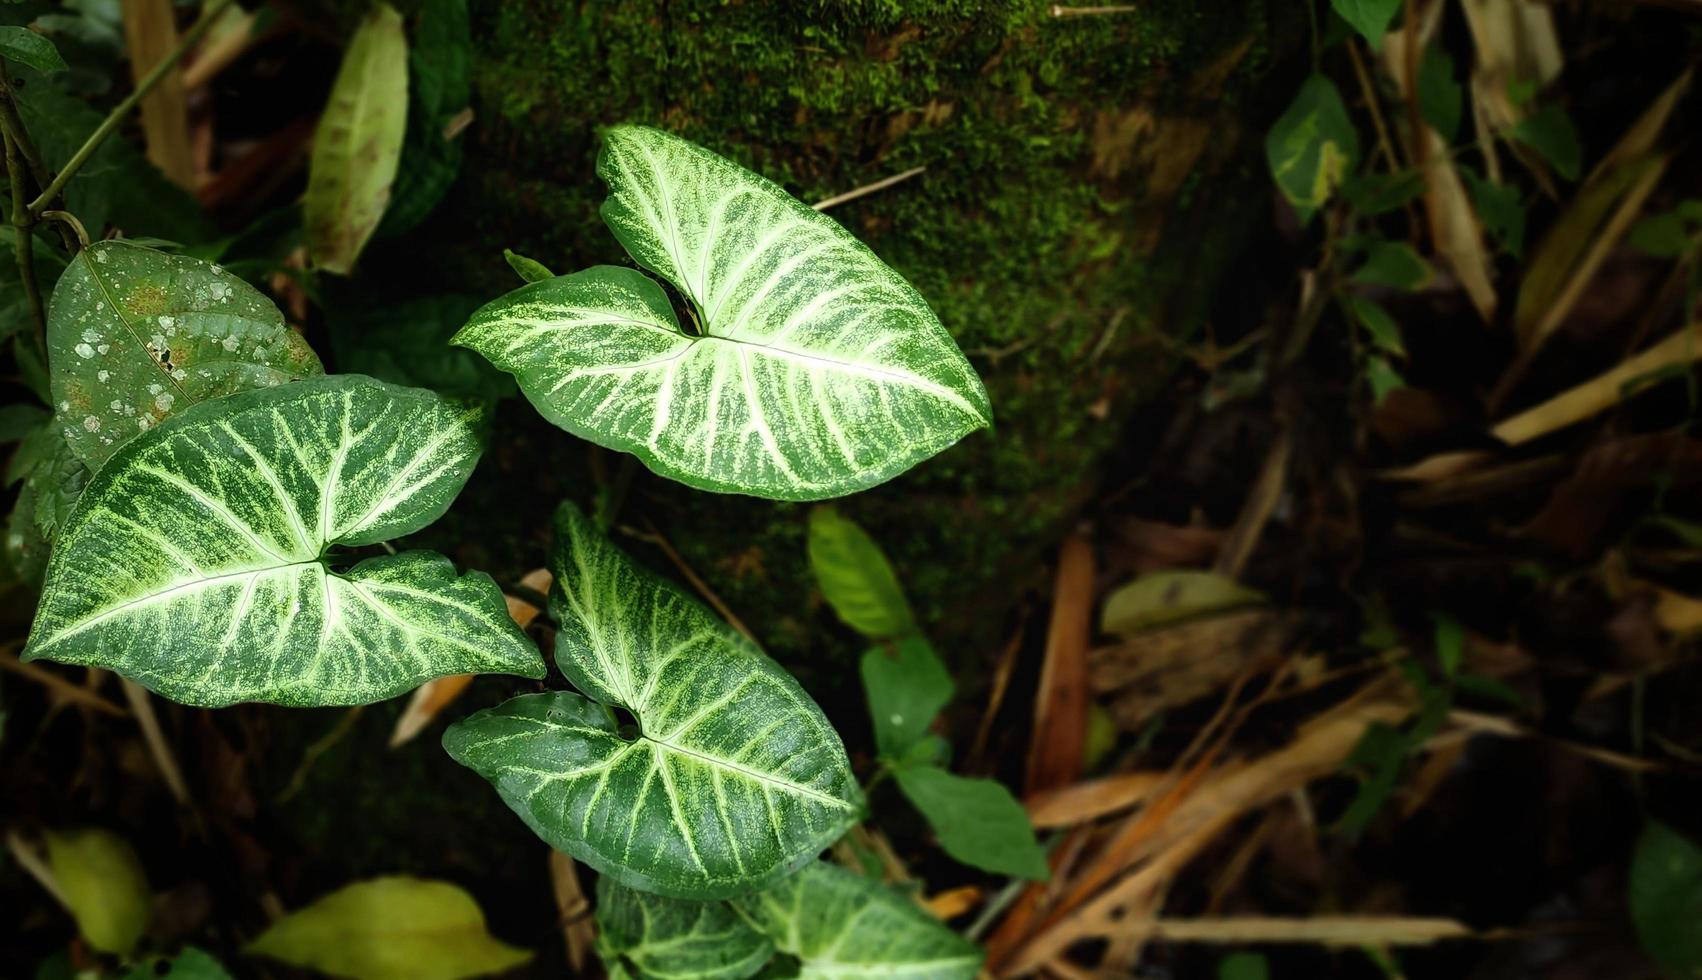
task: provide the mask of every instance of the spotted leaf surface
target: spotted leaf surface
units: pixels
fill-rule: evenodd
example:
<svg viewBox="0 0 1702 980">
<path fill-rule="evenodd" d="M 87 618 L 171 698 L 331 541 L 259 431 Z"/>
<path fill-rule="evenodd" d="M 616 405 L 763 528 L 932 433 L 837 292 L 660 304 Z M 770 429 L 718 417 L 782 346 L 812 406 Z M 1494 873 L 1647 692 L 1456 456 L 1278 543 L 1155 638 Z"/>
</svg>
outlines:
<svg viewBox="0 0 1702 980">
<path fill-rule="evenodd" d="M 908 978 L 912 980 L 972 980 L 979 971 L 983 957 L 981 950 L 938 922 L 909 899 L 872 880 L 825 862 L 816 862 L 765 891 L 734 899 L 731 904 L 756 930 L 771 937 L 779 950 L 800 959 L 802 980 L 865 980 L 869 978 Z"/>
<path fill-rule="evenodd" d="M 597 169 L 612 191 L 602 208 L 603 219 L 636 262 L 673 284 L 690 304 L 691 324 L 682 328 L 661 285 L 637 272 L 606 267 L 526 285 L 478 311 L 456 339 L 515 376 L 529 400 L 555 424 L 594 442 L 636 455 L 654 471 L 698 488 L 779 499 L 810 500 L 844 495 L 888 480 L 990 422 L 991 408 L 980 380 L 920 295 L 837 222 L 793 199 L 775 184 L 700 147 L 654 129 L 622 125 L 609 132 Z"/>
<path fill-rule="evenodd" d="M 130 438 L 206 399 L 321 374 L 320 360 L 268 299 L 239 278 L 208 262 L 116 241 L 94 243 L 73 259 L 59 280 L 50 301 L 47 330 L 52 393 L 71 448 L 90 468 L 97 468 Z"/>
<path fill-rule="evenodd" d="M 638 566 L 598 534 L 570 504 L 558 512 L 550 609 L 559 624 L 555 659 L 567 678 L 586 696 L 566 691 L 522 696 L 451 726 L 443 740 L 451 756 L 493 781 L 500 794 L 545 841 L 625 885 L 678 898 L 722 898 L 771 882 L 819 854 L 859 817 L 863 801 L 838 735 L 792 677 L 685 593 Z M 636 731 L 621 731 L 610 706 L 624 708 L 636 719 Z"/>
<path fill-rule="evenodd" d="M 488 576 L 474 571 L 460 576 L 445 557 L 417 551 L 374 557 L 339 571 L 328 549 L 377 543 L 420 529 L 442 515 L 467 479 L 480 452 L 481 409 L 357 376 L 333 376 L 239 394 L 197 405 L 130 441 L 91 479 L 56 539 L 26 656 L 112 669 L 173 700 L 211 708 L 245 700 L 298 705 L 357 705 L 393 696 L 441 675 L 487 672 L 543 676 L 542 659 L 507 615 L 502 594 Z"/>
<path fill-rule="evenodd" d="M 694 978 L 698 980 L 742 980 L 759 972 L 775 951 L 772 942 L 749 925 L 724 902 L 676 899 L 637 891 L 600 876 L 597 888 L 598 953 L 608 965 L 618 964 L 639 977 L 655 980 Z"/>
</svg>

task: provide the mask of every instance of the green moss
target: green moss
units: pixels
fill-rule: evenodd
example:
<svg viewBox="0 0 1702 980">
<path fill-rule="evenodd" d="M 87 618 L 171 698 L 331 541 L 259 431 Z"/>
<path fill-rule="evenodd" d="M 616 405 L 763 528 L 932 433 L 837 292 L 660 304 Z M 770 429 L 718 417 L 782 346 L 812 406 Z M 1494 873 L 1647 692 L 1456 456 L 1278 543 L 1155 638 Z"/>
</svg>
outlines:
<svg viewBox="0 0 1702 980">
<path fill-rule="evenodd" d="M 1237 122 L 1226 108 L 1264 70 L 1263 39 L 1276 30 L 1255 0 L 1202 9 L 1190 0 L 1156 0 L 1132 15 L 1057 18 L 1038 0 L 618 0 L 475 3 L 475 117 L 462 182 L 429 232 L 460 243 L 440 261 L 446 281 L 494 294 L 514 286 L 499 252 L 509 246 L 560 271 L 625 258 L 595 215 L 604 191 L 593 172 L 599 128 L 621 121 L 651 122 L 700 142 L 778 180 L 805 201 L 824 198 L 918 165 L 924 174 L 831 212 L 919 287 L 989 383 L 997 424 L 902 478 L 846 504 L 892 550 L 919 607 L 950 650 L 989 650 L 987 631 L 1033 577 L 1057 532 L 1092 494 L 1100 461 L 1122 436 L 1120 423 L 1168 368 L 1152 333 L 1183 334 L 1197 323 L 1212 273 L 1238 238 L 1235 197 L 1207 192 L 1243 182 Z M 635 485 L 629 512 L 648 516 L 783 660 L 841 670 L 848 641 L 814 605 L 804 562 L 802 508 L 691 492 L 645 476 Z M 1180 220 L 1145 179 L 1165 151 L 1164 118 L 1208 119 L 1220 128 L 1202 149 L 1187 185 L 1196 220 Z M 1120 138 L 1117 128 L 1146 110 L 1160 127 Z M 502 440 L 542 438 L 508 429 Z"/>
</svg>

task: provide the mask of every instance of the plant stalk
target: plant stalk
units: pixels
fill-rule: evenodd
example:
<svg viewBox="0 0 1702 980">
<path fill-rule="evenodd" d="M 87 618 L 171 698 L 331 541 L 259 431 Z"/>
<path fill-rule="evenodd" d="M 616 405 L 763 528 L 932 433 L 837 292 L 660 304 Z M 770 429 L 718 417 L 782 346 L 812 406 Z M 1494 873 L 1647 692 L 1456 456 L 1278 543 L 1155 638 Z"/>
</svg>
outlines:
<svg viewBox="0 0 1702 980">
<path fill-rule="evenodd" d="M 12 203 L 11 219 L 15 237 L 15 253 L 21 281 L 30 307 L 38 351 L 42 356 L 42 363 L 46 364 L 46 329 L 45 314 L 33 266 L 33 240 L 30 216 L 23 203 L 24 187 L 24 164 L 16 136 L 8 124 L 4 129 L 5 158 Z"/>
<path fill-rule="evenodd" d="M 67 183 L 135 107 L 177 64 L 231 4 L 232 0 L 213 0 L 193 25 L 184 34 L 175 48 L 156 64 L 137 84 L 134 90 L 109 112 L 105 119 L 75 152 L 44 190 L 29 206 L 30 213 L 37 216 L 46 209 Z"/>
</svg>

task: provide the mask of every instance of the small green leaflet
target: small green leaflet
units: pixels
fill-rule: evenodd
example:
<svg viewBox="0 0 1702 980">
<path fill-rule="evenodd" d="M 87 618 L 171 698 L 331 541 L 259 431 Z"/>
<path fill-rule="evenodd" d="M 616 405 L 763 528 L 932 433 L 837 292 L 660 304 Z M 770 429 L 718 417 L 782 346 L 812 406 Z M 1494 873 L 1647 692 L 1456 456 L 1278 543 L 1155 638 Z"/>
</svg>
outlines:
<svg viewBox="0 0 1702 980">
<path fill-rule="evenodd" d="M 52 395 L 72 449 L 92 468 L 97 468 L 129 439 L 197 403 L 226 394 L 273 385 L 323 373 L 318 358 L 267 298 L 241 279 L 208 262 L 115 241 L 92 244 L 73 259 L 54 290 L 47 313 Z"/>
<path fill-rule="evenodd" d="M 962 777 L 930 764 L 899 767 L 893 775 L 904 794 L 928 820 L 944 850 L 957 861 L 999 874 L 1037 880 L 1050 877 L 1044 850 L 1039 846 L 1025 809 L 1002 784 L 992 780 Z"/>
<path fill-rule="evenodd" d="M 125 956 L 133 950 L 150 921 L 152 895 L 142 867 L 130 843 L 109 831 L 94 828 L 68 831 L 53 831 L 46 834 L 48 866 L 85 940 L 97 950 Z"/>
<path fill-rule="evenodd" d="M 1457 136 L 1462 114 L 1463 86 L 1455 79 L 1453 60 L 1439 47 L 1426 48 L 1418 69 L 1417 88 L 1421 117 L 1450 145 Z"/>
<path fill-rule="evenodd" d="M 122 975 L 122 980 L 232 980 L 230 973 L 211 955 L 198 947 L 186 946 L 175 957 L 151 957 L 138 962 L 126 973 Z"/>
<path fill-rule="evenodd" d="M 1337 87 L 1326 76 L 1315 74 L 1305 80 L 1295 98 L 1267 135 L 1266 148 L 1269 170 L 1285 198 L 1294 206 L 1304 223 L 1321 207 L 1351 174 L 1358 159 L 1357 135 Z"/>
<path fill-rule="evenodd" d="M 607 965 L 622 965 L 639 978 L 714 980 L 743 980 L 761 970 L 774 953 L 773 943 L 747 923 L 723 901 L 701 902 L 649 894 L 621 885 L 608 876 L 600 876 L 597 886 L 598 953 Z"/>
<path fill-rule="evenodd" d="M 861 677 L 865 687 L 878 751 L 884 759 L 895 761 L 905 758 L 912 748 L 925 737 L 934 719 L 950 700 L 954 691 L 954 683 L 946 668 L 925 638 L 915 634 L 886 647 L 878 647 L 864 653 L 860 663 Z"/>
<path fill-rule="evenodd" d="M 433 211 L 459 174 L 463 150 L 459 137 L 450 130 L 456 116 L 466 110 L 471 97 L 471 39 L 467 0 L 422 0 L 414 28 L 414 41 L 409 50 L 409 96 L 405 136 L 390 200 L 377 233 L 381 238 L 401 235 L 415 227 Z"/>
<path fill-rule="evenodd" d="M 408 46 L 401 16 L 388 4 L 376 1 L 351 40 L 314 137 L 304 209 L 309 252 L 317 268 L 347 276 L 383 217 L 397 172 L 408 119 Z"/>
<path fill-rule="evenodd" d="M 1645 951 L 1676 977 L 1702 977 L 1702 848 L 1667 825 L 1650 821 L 1639 839 L 1629 871 L 1629 913 Z"/>
<path fill-rule="evenodd" d="M 1264 594 L 1242 585 L 1229 577 L 1208 571 L 1192 569 L 1150 571 L 1117 588 L 1107 597 L 1101 616 L 1101 632 L 1126 636 L 1193 618 L 1217 614 L 1264 603 L 1268 599 Z"/>
<path fill-rule="evenodd" d="M 1344 304 L 1353 317 L 1365 330 L 1374 347 L 1387 354 L 1404 357 L 1406 353 L 1398 324 L 1384 307 L 1371 300 L 1345 293 L 1343 297 Z"/>
<path fill-rule="evenodd" d="M 489 672 L 544 676 L 536 649 L 513 624 L 497 586 L 482 572 L 458 576 L 447 558 L 419 550 L 370 558 L 344 571 L 333 568 L 329 549 L 374 544 L 418 530 L 441 516 L 466 481 L 479 454 L 483 409 L 353 375 L 317 378 L 201 403 L 130 441 L 93 477 L 58 536 L 25 657 L 113 669 L 174 700 L 209 708 L 252 699 L 298 706 L 360 704 L 388 698 L 441 675 Z"/>
<path fill-rule="evenodd" d="M 51 545 L 87 482 L 90 472 L 72 451 L 56 421 L 50 421 L 27 436 L 20 444 L 6 468 L 5 486 L 21 483 L 7 526 L 5 552 L 8 563 L 23 581 L 39 585 L 45 572 Z"/>
<path fill-rule="evenodd" d="M 801 960 L 801 980 L 871 980 L 901 976 L 913 980 L 973 980 L 983 961 L 982 951 L 937 921 L 911 901 L 876 882 L 819 860 L 766 891 L 734 899 L 731 905 L 759 931 L 772 937 L 778 949 Z"/>
<path fill-rule="evenodd" d="M 809 518 L 808 547 L 809 561 L 826 600 L 845 623 L 871 640 L 893 639 L 915 631 L 916 624 L 895 572 L 877 544 L 858 525 L 841 515 L 835 508 L 825 506 L 814 509 Z"/>
<path fill-rule="evenodd" d="M 1538 153 L 1563 178 L 1569 181 L 1576 181 L 1581 173 L 1582 149 L 1576 129 L 1570 117 L 1557 107 L 1549 106 L 1541 109 L 1517 123 L 1508 134 Z"/>
<path fill-rule="evenodd" d="M 540 262 L 506 248 L 503 251 L 504 259 L 514 272 L 525 282 L 529 283 L 554 278 L 554 273 Z"/>
<path fill-rule="evenodd" d="M 1432 279 L 1432 271 L 1429 265 L 1411 246 L 1401 242 L 1375 241 L 1368 248 L 1365 260 L 1351 276 L 1351 281 L 1362 284 L 1384 286 L 1405 291 L 1412 291 L 1422 288 Z"/>
<path fill-rule="evenodd" d="M 454 724 L 443 736 L 448 754 L 492 781 L 501 796 L 546 842 L 627 886 L 679 898 L 722 898 L 764 886 L 816 856 L 859 818 L 864 804 L 839 737 L 818 708 L 786 672 L 697 602 L 625 557 L 570 503 L 558 510 L 550 609 L 559 624 L 555 660 L 582 696 L 567 691 L 523 696 Z M 609 705 L 622 707 L 636 717 L 637 731 L 623 733 Z"/>
<path fill-rule="evenodd" d="M 350 884 L 278 920 L 247 946 L 245 951 L 329 975 L 360 980 L 454 980 L 508 971 L 533 959 L 531 952 L 501 943 L 489 934 L 483 914 L 470 894 L 450 883 L 395 875 Z"/>
<path fill-rule="evenodd" d="M 0 56 L 10 61 L 24 64 L 46 73 L 54 73 L 65 70 L 67 66 L 54 44 L 47 38 L 25 27 L 15 26 L 0 26 Z"/>
<path fill-rule="evenodd" d="M 697 488 L 787 500 L 814 500 L 840 496 L 886 481 L 991 422 L 990 404 L 978 377 L 933 313 L 913 288 L 835 221 L 793 199 L 773 183 L 698 146 L 654 129 L 622 125 L 608 132 L 597 169 L 612 191 L 600 210 L 605 222 L 633 259 L 676 287 L 689 304 L 689 323 L 682 327 L 661 284 L 634 270 L 606 266 L 526 285 L 481 309 L 456 339 L 516 376 L 526 396 L 552 423 L 601 445 L 635 454 L 654 471 Z"/>
<path fill-rule="evenodd" d="M 1395 14 L 1401 6 L 1401 0 L 1330 0 L 1334 11 L 1357 30 L 1366 40 L 1374 51 L 1379 50 L 1384 35 L 1388 33 Z"/>
</svg>

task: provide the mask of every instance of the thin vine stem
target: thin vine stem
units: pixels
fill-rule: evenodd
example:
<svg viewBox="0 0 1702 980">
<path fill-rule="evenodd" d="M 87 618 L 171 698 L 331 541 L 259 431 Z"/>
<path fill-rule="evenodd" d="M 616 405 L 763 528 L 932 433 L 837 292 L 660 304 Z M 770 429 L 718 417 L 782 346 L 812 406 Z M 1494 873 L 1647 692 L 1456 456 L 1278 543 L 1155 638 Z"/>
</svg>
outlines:
<svg viewBox="0 0 1702 980">
<path fill-rule="evenodd" d="M 28 205 L 31 215 L 39 215 L 46 210 L 68 182 L 151 89 L 169 73 L 234 0 L 213 0 L 204 10 L 200 17 L 182 37 L 176 47 L 149 70 L 130 94 L 111 110 L 102 122 L 77 150 L 37 198 Z"/>
<path fill-rule="evenodd" d="M 11 221 L 15 237 L 15 254 L 23 287 L 30 307 L 36 343 L 45 363 L 46 341 L 46 329 L 45 314 L 33 266 L 33 242 L 30 217 L 23 204 L 24 186 L 24 165 L 16 136 L 8 125 L 0 136 L 4 140 L 6 165 L 12 203 Z"/>
</svg>

